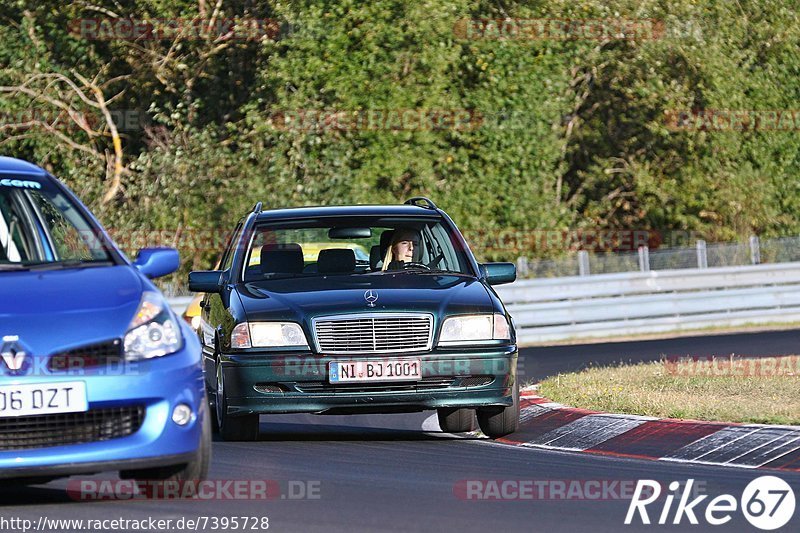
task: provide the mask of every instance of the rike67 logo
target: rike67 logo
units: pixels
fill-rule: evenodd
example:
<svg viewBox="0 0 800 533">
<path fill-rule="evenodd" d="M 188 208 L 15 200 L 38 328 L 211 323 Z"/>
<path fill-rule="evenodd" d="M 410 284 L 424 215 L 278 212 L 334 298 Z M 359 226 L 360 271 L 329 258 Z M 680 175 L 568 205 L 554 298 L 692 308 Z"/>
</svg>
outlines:
<svg viewBox="0 0 800 533">
<path fill-rule="evenodd" d="M 740 511 L 751 525 L 762 530 L 775 530 L 787 524 L 794 514 L 796 502 L 793 490 L 784 480 L 774 476 L 761 476 L 751 481 L 745 488 L 739 500 L 729 493 L 717 496 L 706 503 L 704 512 L 701 513 L 702 504 L 709 495 L 700 495 L 691 499 L 694 480 L 689 478 L 684 485 L 675 480 L 668 485 L 669 492 L 664 499 L 663 506 L 657 517 L 653 516 L 657 524 L 662 525 L 668 524 L 679 525 L 685 518 L 690 524 L 697 525 L 699 515 L 710 525 L 724 525 L 732 519 L 734 514 Z M 648 513 L 648 506 L 655 503 L 662 494 L 661 483 L 654 480 L 638 480 L 624 523 L 629 525 L 635 522 L 638 517 L 642 524 L 651 524 L 651 517 Z M 650 511 L 658 511 L 657 504 L 652 507 Z M 678 502 L 673 511 L 673 504 L 677 498 Z"/>
</svg>

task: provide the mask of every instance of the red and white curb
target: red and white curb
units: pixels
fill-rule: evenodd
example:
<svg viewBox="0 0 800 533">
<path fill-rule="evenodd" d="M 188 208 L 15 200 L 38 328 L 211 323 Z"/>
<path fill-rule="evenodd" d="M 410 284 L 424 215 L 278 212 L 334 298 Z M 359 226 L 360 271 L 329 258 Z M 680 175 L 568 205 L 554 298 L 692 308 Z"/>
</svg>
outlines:
<svg viewBox="0 0 800 533">
<path fill-rule="evenodd" d="M 591 453 L 643 459 L 747 468 L 759 468 L 800 471 L 800 426 L 786 426 L 724 423 L 611 414 L 569 407 L 549 401 L 526 389 L 521 396 L 521 422 L 519 431 L 498 441 L 518 446 Z"/>
</svg>

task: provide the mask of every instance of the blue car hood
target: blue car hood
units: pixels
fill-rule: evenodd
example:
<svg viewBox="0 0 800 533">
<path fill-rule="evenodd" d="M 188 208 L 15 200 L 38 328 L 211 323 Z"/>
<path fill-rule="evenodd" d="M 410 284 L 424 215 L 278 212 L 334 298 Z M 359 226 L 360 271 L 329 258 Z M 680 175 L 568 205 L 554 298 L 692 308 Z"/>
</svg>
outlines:
<svg viewBox="0 0 800 533">
<path fill-rule="evenodd" d="M 0 336 L 18 336 L 33 354 L 39 356 L 49 355 L 57 351 L 122 337 L 138 308 L 143 290 L 143 284 L 137 273 L 130 266 L 110 266 L 68 270 L 7 272 L 0 273 Z"/>
<path fill-rule="evenodd" d="M 248 320 L 269 320 L 281 317 L 302 322 L 310 318 L 323 315 L 389 311 L 429 312 L 438 317 L 448 314 L 464 314 L 492 312 L 494 308 L 492 300 L 482 283 L 470 276 L 397 274 L 393 275 L 335 276 L 265 281 L 240 285 L 238 291 Z M 364 294 L 368 291 L 377 296 L 374 307 L 369 306 Z"/>
</svg>

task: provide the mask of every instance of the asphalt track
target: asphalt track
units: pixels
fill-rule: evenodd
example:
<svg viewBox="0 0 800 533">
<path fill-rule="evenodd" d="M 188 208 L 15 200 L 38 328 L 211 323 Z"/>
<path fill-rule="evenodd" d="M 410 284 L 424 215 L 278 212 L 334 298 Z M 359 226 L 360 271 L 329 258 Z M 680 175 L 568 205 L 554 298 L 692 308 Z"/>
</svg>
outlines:
<svg viewBox="0 0 800 533">
<path fill-rule="evenodd" d="M 685 518 L 680 526 L 642 524 L 638 519 L 630 526 L 623 526 L 630 499 L 624 498 L 602 500 L 570 499 L 495 501 L 463 499 L 464 480 L 592 480 L 629 482 L 646 478 L 665 483 L 694 479 L 710 497 L 728 493 L 738 499 L 749 480 L 776 472 L 648 461 L 506 446 L 483 439 L 452 436 L 436 431 L 428 413 L 404 415 L 324 416 L 300 415 L 262 416 L 260 441 L 252 443 L 215 442 L 211 478 L 226 480 L 276 480 L 283 496 L 267 501 L 240 500 L 118 501 L 76 502 L 66 494 L 67 480 L 23 489 L 0 488 L 0 518 L 27 518 L 38 524 L 39 517 L 84 519 L 155 518 L 178 520 L 205 516 L 226 517 L 269 517 L 269 531 L 493 531 L 654 531 L 756 531 L 738 511 L 725 526 L 709 526 L 700 516 L 700 525 L 690 526 Z M 521 360 L 526 379 L 538 379 L 554 373 L 622 361 L 656 360 L 664 355 L 796 354 L 800 330 L 698 337 L 651 341 L 522 349 Z M 288 492 L 288 482 L 314 482 L 319 489 L 319 498 L 293 500 Z M 790 484 L 800 499 L 800 474 L 776 473 Z M 798 531 L 800 508 L 782 531 Z M 655 522 L 661 513 L 663 499 L 649 514 Z M 197 531 L 212 531 L 210 521 Z M 107 473 L 92 479 L 114 479 Z"/>
</svg>

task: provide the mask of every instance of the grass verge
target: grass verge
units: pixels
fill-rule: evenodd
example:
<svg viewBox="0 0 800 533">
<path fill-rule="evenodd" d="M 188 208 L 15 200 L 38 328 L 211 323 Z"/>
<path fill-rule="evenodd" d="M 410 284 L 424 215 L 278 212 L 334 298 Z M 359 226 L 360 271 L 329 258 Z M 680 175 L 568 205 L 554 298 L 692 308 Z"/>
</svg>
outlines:
<svg viewBox="0 0 800 533">
<path fill-rule="evenodd" d="M 753 359 L 718 359 L 684 362 L 666 361 L 594 368 L 577 373 L 564 374 L 548 378 L 540 384 L 538 393 L 556 402 L 571 406 L 608 412 L 672 418 L 728 422 L 800 425 L 800 356 L 788 356 Z"/>
</svg>

